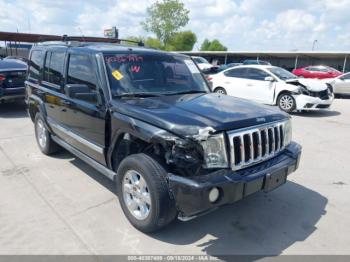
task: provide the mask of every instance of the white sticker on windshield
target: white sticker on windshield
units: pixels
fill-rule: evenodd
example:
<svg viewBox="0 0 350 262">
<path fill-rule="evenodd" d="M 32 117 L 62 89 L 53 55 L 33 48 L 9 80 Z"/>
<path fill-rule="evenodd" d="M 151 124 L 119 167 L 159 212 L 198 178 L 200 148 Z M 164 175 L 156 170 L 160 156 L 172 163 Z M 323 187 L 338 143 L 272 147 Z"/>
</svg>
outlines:
<svg viewBox="0 0 350 262">
<path fill-rule="evenodd" d="M 189 59 L 185 60 L 184 61 L 191 73 L 200 73 L 200 72 L 195 64 L 192 60 L 187 60 Z"/>
</svg>

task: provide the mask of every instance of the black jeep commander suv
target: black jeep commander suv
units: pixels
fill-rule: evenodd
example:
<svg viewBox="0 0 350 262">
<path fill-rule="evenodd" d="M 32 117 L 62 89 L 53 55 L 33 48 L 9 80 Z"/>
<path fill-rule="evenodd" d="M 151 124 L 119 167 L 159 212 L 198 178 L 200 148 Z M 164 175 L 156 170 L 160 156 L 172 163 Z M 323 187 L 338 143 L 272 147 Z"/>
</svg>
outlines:
<svg viewBox="0 0 350 262">
<path fill-rule="evenodd" d="M 291 122 L 289 116 L 278 110 L 221 94 L 211 93 L 206 82 L 195 63 L 187 56 L 138 47 L 109 44 L 63 42 L 38 44 L 31 49 L 26 88 L 28 111 L 35 125 L 35 134 L 39 148 L 45 154 L 52 154 L 61 146 L 74 154 L 115 182 L 121 206 L 130 223 L 143 232 L 150 232 L 164 227 L 177 217 L 183 220 L 188 220 L 224 204 L 232 203 L 260 190 L 269 191 L 285 183 L 288 175 L 297 169 L 302 148 L 291 140 Z"/>
</svg>

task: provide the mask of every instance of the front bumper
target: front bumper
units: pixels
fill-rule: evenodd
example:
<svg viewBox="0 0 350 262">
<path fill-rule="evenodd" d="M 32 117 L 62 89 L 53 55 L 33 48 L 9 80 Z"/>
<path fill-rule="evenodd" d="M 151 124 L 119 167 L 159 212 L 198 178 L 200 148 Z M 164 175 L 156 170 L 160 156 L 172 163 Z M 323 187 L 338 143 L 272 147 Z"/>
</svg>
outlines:
<svg viewBox="0 0 350 262">
<path fill-rule="evenodd" d="M 280 186 L 286 182 L 286 177 L 297 169 L 299 164 L 301 153 L 301 146 L 296 143 L 292 143 L 275 157 L 262 163 L 256 165 L 239 171 L 234 171 L 227 169 L 220 170 L 206 175 L 187 178 L 173 174 L 168 174 L 169 187 L 171 192 L 175 199 L 180 218 L 185 219 L 193 217 L 210 210 L 223 205 L 233 203 L 251 194 L 261 190 L 270 191 Z M 218 187 L 220 194 L 219 199 L 212 204 L 209 200 L 209 192 L 214 187 Z"/>
<path fill-rule="evenodd" d="M 332 94 L 329 99 L 325 100 L 323 100 L 319 98 L 305 95 L 301 94 L 297 94 L 299 95 L 293 95 L 294 98 L 296 102 L 296 110 L 316 110 L 329 108 L 332 103 L 334 99 L 334 95 Z"/>
</svg>

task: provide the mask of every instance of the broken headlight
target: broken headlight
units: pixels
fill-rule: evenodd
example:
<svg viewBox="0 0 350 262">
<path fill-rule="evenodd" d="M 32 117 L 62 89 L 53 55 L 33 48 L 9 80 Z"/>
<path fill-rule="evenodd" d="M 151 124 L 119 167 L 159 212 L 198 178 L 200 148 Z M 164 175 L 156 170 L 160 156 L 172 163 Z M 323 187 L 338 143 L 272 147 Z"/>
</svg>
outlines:
<svg viewBox="0 0 350 262">
<path fill-rule="evenodd" d="M 292 137 L 292 123 L 290 119 L 286 121 L 284 125 L 284 145 L 286 146 L 291 143 Z"/>
<path fill-rule="evenodd" d="M 308 95 L 310 95 L 310 93 L 305 87 L 301 86 L 299 86 L 298 91 L 299 94 Z"/>
<path fill-rule="evenodd" d="M 206 140 L 201 142 L 202 148 L 203 146 L 204 158 L 204 167 L 207 168 L 227 168 L 228 166 L 228 162 L 226 149 L 225 138 L 223 133 L 221 133 L 216 135 L 210 136 Z"/>
</svg>

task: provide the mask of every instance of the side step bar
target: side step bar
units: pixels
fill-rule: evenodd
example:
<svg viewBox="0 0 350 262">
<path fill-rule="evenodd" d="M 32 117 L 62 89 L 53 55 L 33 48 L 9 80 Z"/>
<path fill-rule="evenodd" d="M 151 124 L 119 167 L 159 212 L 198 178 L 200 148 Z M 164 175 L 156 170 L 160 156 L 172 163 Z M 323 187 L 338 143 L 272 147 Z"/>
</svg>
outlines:
<svg viewBox="0 0 350 262">
<path fill-rule="evenodd" d="M 117 174 L 86 155 L 73 147 L 61 139 L 56 136 L 52 135 L 51 134 L 52 139 L 58 144 L 74 155 L 101 173 L 107 177 L 111 180 L 114 181 Z"/>
</svg>

